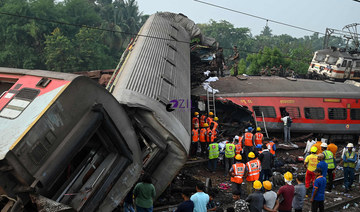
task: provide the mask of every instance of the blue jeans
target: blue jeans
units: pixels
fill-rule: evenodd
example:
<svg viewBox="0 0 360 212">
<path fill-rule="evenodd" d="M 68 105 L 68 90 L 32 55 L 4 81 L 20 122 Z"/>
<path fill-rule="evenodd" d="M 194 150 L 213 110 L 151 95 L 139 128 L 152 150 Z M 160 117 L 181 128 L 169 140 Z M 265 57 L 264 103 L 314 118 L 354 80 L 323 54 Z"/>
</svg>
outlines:
<svg viewBox="0 0 360 212">
<path fill-rule="evenodd" d="M 208 167 L 209 171 L 213 172 L 216 171 L 217 163 L 218 158 L 213 158 L 215 159 L 209 159 L 208 162 Z"/>
<path fill-rule="evenodd" d="M 262 171 L 261 169 L 259 180 L 262 182 L 268 180 L 269 180 L 272 175 L 272 173 L 271 169 L 263 169 Z"/>
<path fill-rule="evenodd" d="M 124 202 L 123 209 L 124 207 L 124 212 L 135 212 L 134 207 L 133 209 L 133 204 L 131 203 Z"/>
<path fill-rule="evenodd" d="M 146 208 L 140 207 L 136 205 L 136 211 L 139 212 L 152 212 L 153 210 L 153 206 L 149 208 Z"/>
<path fill-rule="evenodd" d="M 291 139 L 290 134 L 290 127 L 284 126 L 284 141 L 285 143 L 289 143 L 290 141 L 290 137 Z"/>
<path fill-rule="evenodd" d="M 345 189 L 349 189 L 353 183 L 354 179 L 354 170 L 355 172 L 354 168 L 346 167 L 344 167 L 344 181 Z"/>
</svg>

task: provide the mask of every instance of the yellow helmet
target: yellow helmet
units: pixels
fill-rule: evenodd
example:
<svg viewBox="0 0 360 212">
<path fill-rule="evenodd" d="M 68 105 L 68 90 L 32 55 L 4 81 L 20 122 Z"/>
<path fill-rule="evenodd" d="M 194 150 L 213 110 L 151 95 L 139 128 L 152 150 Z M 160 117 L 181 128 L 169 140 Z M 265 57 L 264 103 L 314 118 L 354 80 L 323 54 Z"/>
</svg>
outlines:
<svg viewBox="0 0 360 212">
<path fill-rule="evenodd" d="M 254 181 L 253 186 L 254 189 L 258 190 L 262 188 L 262 184 L 259 180 L 255 180 L 257 181 Z"/>
<path fill-rule="evenodd" d="M 271 190 L 272 189 L 272 185 L 270 181 L 265 181 L 264 180 L 263 185 L 266 190 Z"/>
<path fill-rule="evenodd" d="M 218 121 L 218 117 L 214 117 L 214 121 Z"/>
<path fill-rule="evenodd" d="M 235 157 L 236 160 L 242 160 L 242 156 L 239 154 L 238 153 Z"/>
<path fill-rule="evenodd" d="M 204 123 L 203 126 L 204 127 L 209 127 L 208 123 Z"/>
<path fill-rule="evenodd" d="M 255 154 L 252 152 L 251 151 L 248 155 L 248 158 L 255 158 Z"/>
<path fill-rule="evenodd" d="M 195 112 L 194 115 L 197 116 L 200 114 L 197 112 Z"/>
<path fill-rule="evenodd" d="M 287 171 L 284 175 L 285 180 L 290 181 L 292 181 L 293 177 L 292 173 L 288 172 Z"/>
<path fill-rule="evenodd" d="M 209 116 L 213 116 L 213 112 L 209 112 Z"/>
<path fill-rule="evenodd" d="M 316 146 L 312 146 L 310 150 L 312 153 L 316 153 L 317 151 L 317 147 Z"/>
<path fill-rule="evenodd" d="M 261 129 L 260 127 L 256 127 L 258 128 L 256 129 L 258 132 L 262 130 Z"/>
</svg>

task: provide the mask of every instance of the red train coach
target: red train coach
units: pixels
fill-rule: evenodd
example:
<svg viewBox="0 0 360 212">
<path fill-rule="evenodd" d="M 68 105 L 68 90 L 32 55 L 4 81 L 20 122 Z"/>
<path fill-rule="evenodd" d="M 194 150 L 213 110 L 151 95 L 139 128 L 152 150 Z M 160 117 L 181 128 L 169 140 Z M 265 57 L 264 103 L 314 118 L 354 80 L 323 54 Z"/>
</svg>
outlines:
<svg viewBox="0 0 360 212">
<path fill-rule="evenodd" d="M 230 101 L 238 105 L 245 106 L 252 112 L 259 126 L 263 127 L 263 119 L 266 123 L 267 130 L 274 132 L 283 130 L 283 124 L 281 120 L 282 115 L 286 110 L 294 120 L 291 129 L 292 132 L 313 132 L 313 133 L 346 135 L 353 134 L 357 135 L 360 131 L 360 88 L 354 85 L 342 83 L 326 81 L 318 81 L 302 79 L 289 79 L 277 77 L 266 77 L 253 76 L 245 78 L 227 77 L 211 83 L 211 87 L 220 91 L 216 95 L 217 101 Z M 206 91 L 200 88 L 193 90 L 193 95 L 199 96 L 203 99 L 206 99 Z"/>
</svg>

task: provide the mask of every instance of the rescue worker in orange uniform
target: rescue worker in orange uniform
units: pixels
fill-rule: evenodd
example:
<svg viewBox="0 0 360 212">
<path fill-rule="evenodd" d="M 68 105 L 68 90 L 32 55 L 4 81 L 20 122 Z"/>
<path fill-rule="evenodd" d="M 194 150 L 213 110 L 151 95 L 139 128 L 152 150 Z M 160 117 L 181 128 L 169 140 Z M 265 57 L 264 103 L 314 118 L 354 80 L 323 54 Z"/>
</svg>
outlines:
<svg viewBox="0 0 360 212">
<path fill-rule="evenodd" d="M 259 127 L 257 127 L 256 131 L 258 132 L 254 134 L 255 138 L 255 145 L 263 145 L 263 141 L 264 137 L 262 132 L 261 134 L 261 128 Z"/>
<path fill-rule="evenodd" d="M 217 134 L 212 131 L 212 127 L 213 123 L 210 124 L 212 125 L 209 125 L 206 129 L 206 134 L 207 132 L 206 139 L 207 145 L 208 145 L 213 142 L 214 142 L 215 136 Z"/>
<path fill-rule="evenodd" d="M 269 148 L 270 153 L 274 156 L 275 156 L 276 146 L 273 140 L 275 139 L 273 139 L 271 140 L 266 144 L 267 148 L 268 150 Z"/>
<path fill-rule="evenodd" d="M 234 138 L 234 142 L 233 142 L 235 145 L 235 153 L 236 155 L 240 154 L 240 156 L 243 152 L 242 143 L 240 142 L 242 138 L 242 136 L 240 139 L 240 137 L 236 135 Z"/>
<path fill-rule="evenodd" d="M 215 137 L 216 138 L 218 134 L 218 125 L 219 127 L 218 121 L 218 117 L 214 117 L 214 119 L 212 123 L 212 130 Z"/>
<path fill-rule="evenodd" d="M 261 168 L 261 164 L 260 160 L 256 158 L 254 152 L 250 152 L 248 155 L 248 157 L 250 161 L 246 163 L 246 170 L 245 174 L 246 180 L 246 185 L 247 195 L 251 194 L 252 192 L 252 186 L 254 181 L 259 180 Z"/>
<path fill-rule="evenodd" d="M 207 134 L 207 129 L 208 125 L 209 124 L 205 123 L 203 128 L 200 129 L 199 138 L 201 149 L 201 156 L 203 156 L 206 152 L 207 144 L 206 140 Z"/>
<path fill-rule="evenodd" d="M 199 123 L 200 125 L 199 121 L 200 123 L 199 118 L 199 114 L 200 113 L 196 112 L 195 111 L 194 116 L 192 119 L 192 129 L 199 128 Z"/>
<path fill-rule="evenodd" d="M 192 137 L 190 156 L 196 156 L 197 150 L 198 150 L 199 140 L 199 130 L 196 126 L 193 130 L 192 128 Z"/>
<path fill-rule="evenodd" d="M 253 127 L 249 127 L 245 132 L 244 137 L 243 135 L 242 143 L 244 155 L 245 156 L 244 158 L 245 162 L 249 161 L 248 154 L 253 151 L 254 151 L 254 145 L 255 147 L 254 141 L 254 137 L 252 133 L 251 134 L 252 128 Z"/>
<path fill-rule="evenodd" d="M 213 121 L 213 116 L 214 116 L 213 112 L 209 112 L 208 117 L 206 120 L 206 123 L 208 123 L 209 127 Z"/>
<path fill-rule="evenodd" d="M 238 153 L 235 157 L 236 163 L 232 165 L 231 169 L 230 169 L 229 174 L 231 177 L 232 187 L 232 191 L 233 193 L 236 191 L 240 192 L 241 195 L 241 185 L 243 181 L 243 178 L 245 174 L 245 164 L 241 162 L 242 158 L 243 157 L 239 154 Z"/>
<path fill-rule="evenodd" d="M 207 117 L 203 114 L 202 116 L 201 114 L 200 121 L 200 126 L 201 128 L 204 127 L 205 122 L 206 124 L 206 119 Z"/>
<path fill-rule="evenodd" d="M 318 149 L 317 150 L 316 154 L 318 154 L 322 153 L 321 144 L 323 143 L 321 141 L 317 141 L 313 146 L 314 146 Z"/>
</svg>

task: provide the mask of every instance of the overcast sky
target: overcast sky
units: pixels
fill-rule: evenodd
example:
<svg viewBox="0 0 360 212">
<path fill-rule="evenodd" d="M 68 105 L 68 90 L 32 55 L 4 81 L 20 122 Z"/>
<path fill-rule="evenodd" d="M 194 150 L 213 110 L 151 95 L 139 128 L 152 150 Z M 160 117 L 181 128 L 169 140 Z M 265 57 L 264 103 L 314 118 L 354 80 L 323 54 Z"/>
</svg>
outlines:
<svg viewBox="0 0 360 212">
<path fill-rule="evenodd" d="M 338 29 L 340 30 L 346 25 L 354 23 L 360 23 L 360 3 L 352 0 L 303 0 L 299 1 L 289 0 L 200 0 L 202 1 L 228 8 L 245 13 L 288 24 L 318 32 L 325 33 L 326 28 Z M 245 15 L 229 11 L 200 3 L 193 0 L 137 0 L 140 11 L 144 14 L 152 14 L 158 12 L 166 12 L 183 13 L 196 23 L 209 23 L 210 18 L 216 21 L 225 20 L 231 23 L 236 27 L 248 27 L 253 35 L 258 35 L 263 29 L 267 21 L 255 18 Z M 269 21 L 268 26 L 272 29 L 272 33 L 276 35 L 287 34 L 296 37 L 302 37 L 313 33 L 274 23 Z M 360 32 L 360 26 L 358 28 Z"/>
</svg>

